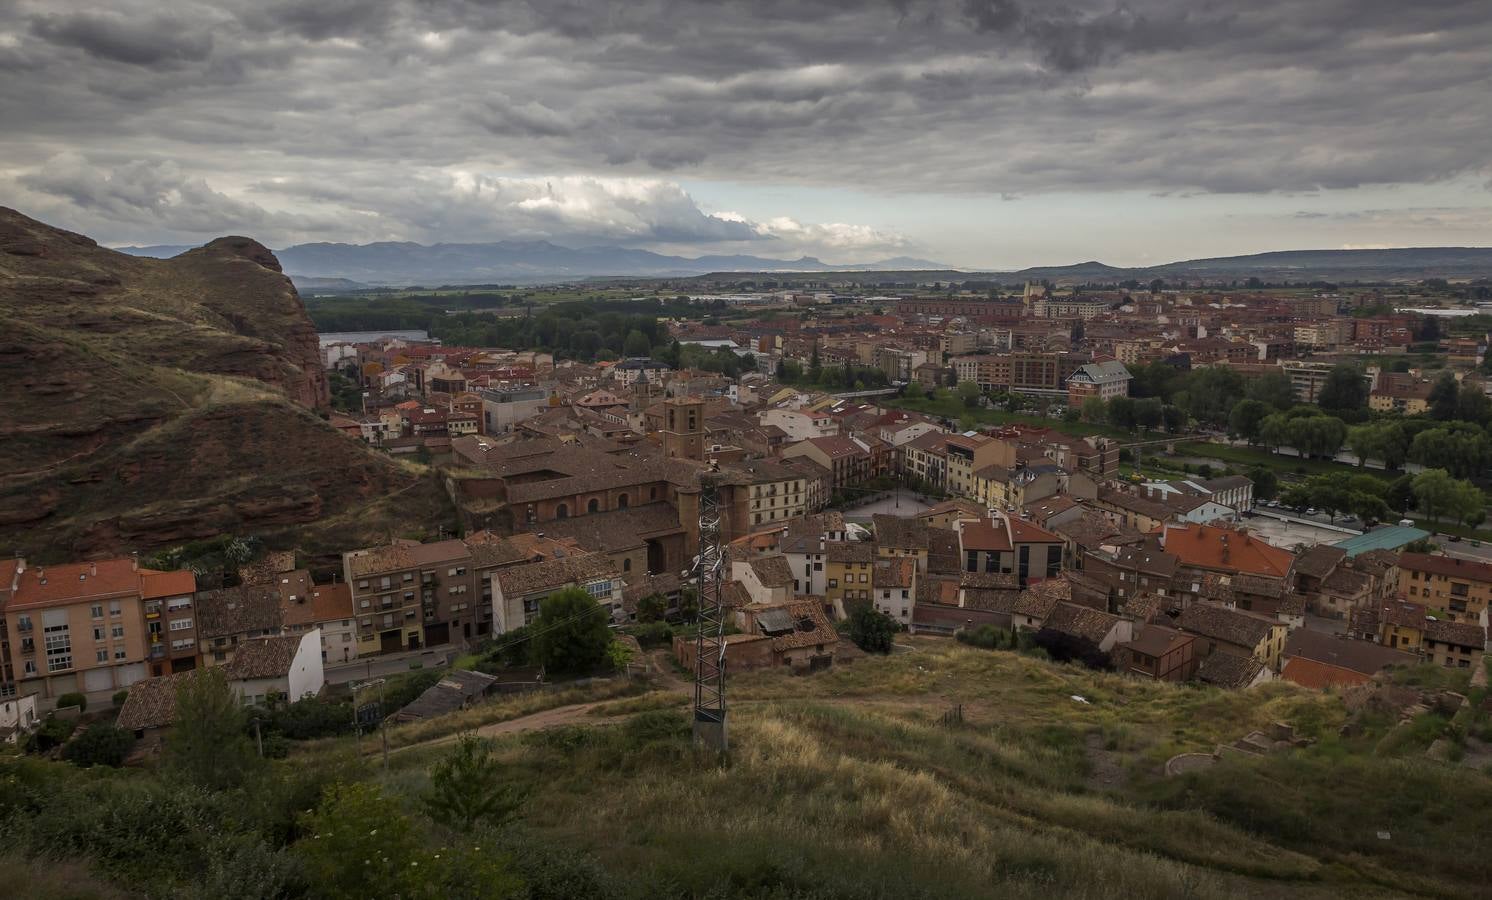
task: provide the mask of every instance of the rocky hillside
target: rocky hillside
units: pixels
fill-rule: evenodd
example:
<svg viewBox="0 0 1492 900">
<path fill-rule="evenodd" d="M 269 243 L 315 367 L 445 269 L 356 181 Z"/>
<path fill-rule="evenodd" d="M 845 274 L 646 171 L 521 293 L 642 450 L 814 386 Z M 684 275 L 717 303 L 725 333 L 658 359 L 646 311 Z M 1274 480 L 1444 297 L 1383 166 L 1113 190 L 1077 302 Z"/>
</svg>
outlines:
<svg viewBox="0 0 1492 900">
<path fill-rule="evenodd" d="M 169 260 L 132 257 L 0 207 L 0 397 L 0 547 L 43 558 L 145 550 L 228 532 L 320 545 L 418 530 L 444 513 L 434 481 L 333 430 L 321 417 L 327 406 L 327 381 L 319 360 L 316 333 L 300 299 L 271 252 L 247 237 L 225 237 Z"/>
</svg>

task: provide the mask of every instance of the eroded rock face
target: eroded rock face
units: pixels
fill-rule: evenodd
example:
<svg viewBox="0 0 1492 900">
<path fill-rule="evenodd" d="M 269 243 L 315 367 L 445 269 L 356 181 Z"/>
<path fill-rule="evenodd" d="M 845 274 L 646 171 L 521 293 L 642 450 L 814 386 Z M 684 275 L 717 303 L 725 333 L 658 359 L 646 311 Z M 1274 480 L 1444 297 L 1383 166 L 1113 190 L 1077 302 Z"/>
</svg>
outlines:
<svg viewBox="0 0 1492 900">
<path fill-rule="evenodd" d="M 429 514 L 434 491 L 415 476 L 317 418 L 330 404 L 314 324 L 272 252 L 251 238 L 226 236 L 168 261 L 135 257 L 99 247 L 94 241 L 0 209 L 0 545 L 43 557 L 110 554 L 158 547 L 225 533 L 255 534 L 315 527 L 324 519 L 361 522 L 355 512 L 389 494 L 407 496 L 415 517 Z M 370 516 L 374 528 L 395 524 Z"/>
</svg>

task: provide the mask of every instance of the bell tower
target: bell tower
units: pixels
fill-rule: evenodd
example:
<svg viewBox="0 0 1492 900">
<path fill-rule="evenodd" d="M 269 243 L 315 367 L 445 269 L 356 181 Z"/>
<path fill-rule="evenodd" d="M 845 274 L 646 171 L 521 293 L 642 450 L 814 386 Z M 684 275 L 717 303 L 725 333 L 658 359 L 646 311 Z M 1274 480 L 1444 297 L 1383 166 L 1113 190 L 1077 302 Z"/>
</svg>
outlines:
<svg viewBox="0 0 1492 900">
<path fill-rule="evenodd" d="M 664 400 L 664 421 L 661 433 L 663 450 L 665 458 L 682 458 L 703 461 L 705 432 L 704 421 L 704 404 L 702 399 L 690 396 L 676 396 Z"/>
</svg>

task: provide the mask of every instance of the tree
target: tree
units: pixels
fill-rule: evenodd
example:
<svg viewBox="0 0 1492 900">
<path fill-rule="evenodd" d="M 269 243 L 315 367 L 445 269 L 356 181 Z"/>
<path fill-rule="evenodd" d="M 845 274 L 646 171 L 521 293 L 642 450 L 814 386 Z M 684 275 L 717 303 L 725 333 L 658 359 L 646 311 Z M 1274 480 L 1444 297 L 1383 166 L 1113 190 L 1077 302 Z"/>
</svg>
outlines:
<svg viewBox="0 0 1492 900">
<path fill-rule="evenodd" d="M 1387 520 L 1392 512 L 1385 501 L 1379 497 L 1369 494 L 1354 491 L 1351 495 L 1349 510 L 1356 515 L 1364 522 Z"/>
<path fill-rule="evenodd" d="M 1261 400 L 1244 399 L 1235 404 L 1229 416 L 1229 428 L 1232 433 L 1243 438 L 1251 445 L 1258 441 L 1262 422 L 1271 412 L 1271 407 Z"/>
<path fill-rule="evenodd" d="M 1405 475 L 1396 479 L 1388 485 L 1383 498 L 1388 506 L 1393 510 L 1400 513 L 1405 513 L 1412 507 L 1415 501 L 1415 495 L 1413 489 L 1414 475 Z"/>
<path fill-rule="evenodd" d="M 197 670 L 181 680 L 176 689 L 174 727 L 165 745 L 167 765 L 182 779 L 207 789 L 222 790 L 242 785 L 258 772 L 260 762 L 246 733 L 245 712 L 230 688 L 223 670 L 217 666 Z"/>
<path fill-rule="evenodd" d="M 858 607 L 851 615 L 849 621 L 849 636 L 853 643 L 862 650 L 866 652 L 886 654 L 890 652 L 898 625 L 892 618 L 869 605 Z"/>
<path fill-rule="evenodd" d="M 1106 403 L 1101 397 L 1089 397 L 1082 405 L 1081 413 L 1083 421 L 1093 424 L 1099 424 L 1105 421 L 1106 413 Z"/>
<path fill-rule="evenodd" d="M 1278 478 L 1273 469 L 1262 465 L 1250 468 L 1247 475 L 1253 483 L 1253 494 L 1255 498 L 1265 500 L 1274 498 L 1278 491 Z"/>
<path fill-rule="evenodd" d="M 57 700 L 56 707 L 60 709 L 65 708 L 75 707 L 81 712 L 86 711 L 87 705 L 87 698 L 82 692 L 68 692 L 59 696 Z"/>
<path fill-rule="evenodd" d="M 1413 491 L 1418 507 L 1426 517 L 1433 520 L 1445 513 L 1453 510 L 1456 504 L 1458 493 L 1455 480 L 1445 469 L 1430 469 L 1415 475 L 1413 483 Z"/>
<path fill-rule="evenodd" d="M 638 601 L 637 610 L 637 617 L 639 622 L 657 622 L 665 618 L 668 604 L 666 598 L 658 594 L 651 594 Z"/>
<path fill-rule="evenodd" d="M 1138 427 L 1148 429 L 1153 429 L 1161 425 L 1164 421 L 1162 401 L 1158 398 L 1143 398 L 1132 402 L 1134 424 Z"/>
<path fill-rule="evenodd" d="M 1128 429 L 1135 427 L 1137 422 L 1136 413 L 1136 401 L 1126 396 L 1115 396 L 1108 400 L 1106 406 L 1106 412 L 1109 423 L 1117 427 Z"/>
<path fill-rule="evenodd" d="M 606 657 L 608 665 L 619 674 L 625 674 L 634 657 L 634 652 L 631 646 L 618 640 L 613 639 L 606 649 Z"/>
<path fill-rule="evenodd" d="M 1408 451 L 1409 442 L 1403 427 L 1398 421 L 1380 421 L 1349 428 L 1346 444 L 1364 465 L 1370 459 L 1380 459 L 1388 468 L 1397 468 L 1402 465 Z"/>
<path fill-rule="evenodd" d="M 1447 371 L 1440 376 L 1432 387 L 1428 399 L 1430 416 L 1435 419 L 1445 421 L 1455 418 L 1457 409 L 1459 388 L 1453 373 Z"/>
<path fill-rule="evenodd" d="M 981 396 L 981 392 L 977 384 L 973 382 L 965 382 L 958 385 L 956 389 L 956 394 L 962 399 L 963 405 L 967 408 L 972 409 L 977 407 Z"/>
<path fill-rule="evenodd" d="M 135 742 L 134 733 L 104 722 L 97 722 L 90 726 L 81 734 L 71 740 L 62 750 L 62 758 L 82 768 L 87 768 L 97 764 L 118 768 L 122 766 Z"/>
<path fill-rule="evenodd" d="M 421 798 L 423 808 L 431 819 L 457 831 L 469 832 L 479 824 L 495 827 L 504 826 L 515 817 L 526 796 L 504 777 L 502 766 L 494 756 L 492 742 L 472 734 L 464 734 L 458 739 L 457 746 L 433 765 L 430 771 L 430 788 Z"/>
<path fill-rule="evenodd" d="M 819 349 L 816 342 L 813 342 L 811 349 L 810 363 L 808 372 L 809 380 L 816 384 L 819 383 L 822 372 L 820 361 Z"/>
<path fill-rule="evenodd" d="M 1164 427 L 1167 433 L 1175 434 L 1185 430 L 1187 423 L 1187 415 L 1181 408 L 1173 405 L 1165 405 L 1162 409 L 1162 415 Z"/>
<path fill-rule="evenodd" d="M 1368 391 L 1360 371 L 1354 366 L 1347 364 L 1339 364 L 1331 369 L 1318 395 L 1318 404 L 1324 410 L 1360 419 L 1366 406 Z"/>
<path fill-rule="evenodd" d="M 1261 402 L 1278 411 L 1286 411 L 1296 403 L 1295 389 L 1291 381 L 1283 372 L 1271 372 L 1249 380 L 1245 392 L 1245 398 Z"/>
<path fill-rule="evenodd" d="M 1223 367 L 1204 367 L 1192 371 L 1185 378 L 1182 391 L 1173 399 L 1195 419 L 1213 425 L 1226 425 L 1233 406 L 1244 396 L 1244 382 L 1242 376 L 1232 369 Z"/>
<path fill-rule="evenodd" d="M 606 662 L 607 649 L 612 640 L 606 611 L 583 588 L 569 587 L 551 594 L 542 601 L 539 615 L 533 624 L 534 642 L 537 659 L 547 671 L 558 674 L 582 674 L 590 672 Z"/>
</svg>

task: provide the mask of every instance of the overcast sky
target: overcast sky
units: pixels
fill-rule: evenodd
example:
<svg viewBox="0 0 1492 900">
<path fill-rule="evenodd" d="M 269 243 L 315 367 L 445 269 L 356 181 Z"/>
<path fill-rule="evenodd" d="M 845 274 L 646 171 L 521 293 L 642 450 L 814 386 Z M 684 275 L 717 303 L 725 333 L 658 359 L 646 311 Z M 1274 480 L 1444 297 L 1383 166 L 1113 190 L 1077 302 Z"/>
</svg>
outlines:
<svg viewBox="0 0 1492 900">
<path fill-rule="evenodd" d="M 0 203 L 111 243 L 194 243 L 225 233 L 245 233 L 275 247 L 306 241 L 549 239 L 567 245 L 611 243 L 691 254 L 737 252 L 849 262 L 906 254 L 973 268 L 1095 260 L 1122 265 L 1292 248 L 1492 244 L 1492 4 L 1485 0 L 1131 0 L 631 0 L 624 2 L 437 0 L 111 0 L 106 4 L 0 0 Z"/>
</svg>

